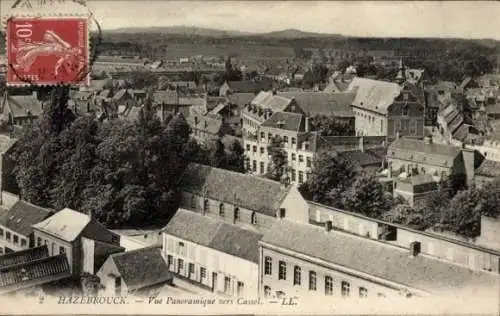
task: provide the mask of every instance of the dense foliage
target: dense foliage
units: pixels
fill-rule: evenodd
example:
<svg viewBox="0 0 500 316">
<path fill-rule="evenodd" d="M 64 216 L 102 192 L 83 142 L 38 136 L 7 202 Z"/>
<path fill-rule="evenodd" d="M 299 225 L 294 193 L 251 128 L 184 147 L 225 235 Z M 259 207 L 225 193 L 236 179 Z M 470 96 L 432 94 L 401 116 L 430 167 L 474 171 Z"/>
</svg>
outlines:
<svg viewBox="0 0 500 316">
<path fill-rule="evenodd" d="M 338 118 L 333 115 L 317 115 L 311 119 L 311 125 L 312 129 L 318 132 L 322 136 L 354 136 L 355 134 L 354 124 L 350 124 Z"/>
<path fill-rule="evenodd" d="M 267 147 L 267 152 L 271 159 L 268 165 L 268 169 L 266 175 L 270 179 L 277 181 L 280 181 L 285 173 L 285 168 L 287 164 L 287 154 L 283 147 L 284 147 L 284 143 L 282 138 L 278 136 L 279 137 L 273 137 Z"/>
</svg>

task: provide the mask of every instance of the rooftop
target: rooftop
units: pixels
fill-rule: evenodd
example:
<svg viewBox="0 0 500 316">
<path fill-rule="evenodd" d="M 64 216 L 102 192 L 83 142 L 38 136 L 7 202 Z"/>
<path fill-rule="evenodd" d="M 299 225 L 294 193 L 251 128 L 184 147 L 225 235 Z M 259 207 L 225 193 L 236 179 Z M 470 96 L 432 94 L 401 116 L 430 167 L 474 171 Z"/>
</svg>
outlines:
<svg viewBox="0 0 500 316">
<path fill-rule="evenodd" d="M 356 77 L 355 77 L 350 84 L 347 91 L 352 92 L 356 92 L 356 95 L 351 105 L 361 108 L 384 114 L 387 113 L 388 107 L 393 103 L 395 98 L 400 95 L 401 88 L 398 84 L 389 82 Z"/>
<path fill-rule="evenodd" d="M 77 238 L 81 234 L 85 228 L 90 222 L 90 218 L 88 215 L 66 208 L 51 216 L 43 221 L 33 225 L 33 228 L 38 229 L 41 231 L 45 232 L 64 240 L 70 242 Z"/>
<path fill-rule="evenodd" d="M 357 93 L 351 92 L 339 92 L 335 93 L 302 91 L 297 93 L 277 93 L 280 95 L 295 99 L 298 105 L 308 117 L 313 117 L 317 115 L 334 115 L 340 117 L 353 117 L 354 115 L 351 106 Z"/>
<path fill-rule="evenodd" d="M 52 210 L 43 208 L 30 203 L 25 201 L 20 200 L 15 203 L 7 212 L 0 214 L 0 225 L 5 227 L 21 235 L 25 236 L 29 236 L 33 230 L 32 226 L 42 221 L 52 214 Z"/>
<path fill-rule="evenodd" d="M 276 212 L 289 190 L 277 182 L 268 179 L 207 166 L 199 164 L 190 163 L 184 172 L 179 183 L 179 189 L 184 191 L 203 196 L 219 201 L 228 203 L 267 215 L 274 217 Z"/>
<path fill-rule="evenodd" d="M 26 117 L 28 114 L 32 116 L 37 117 L 43 113 L 42 106 L 41 102 L 37 100 L 36 96 L 32 95 L 7 95 L 8 105 L 9 103 L 11 113 L 15 117 Z"/>
<path fill-rule="evenodd" d="M 304 129 L 304 125 L 303 120 L 303 116 L 302 114 L 286 112 L 276 112 L 270 116 L 266 121 L 262 123 L 261 127 L 266 127 L 277 128 L 292 131 L 298 132 Z"/>
<path fill-rule="evenodd" d="M 475 174 L 479 176 L 483 176 L 495 178 L 500 176 L 500 162 L 498 161 L 487 160 L 485 159 L 477 169 L 476 168 Z"/>
<path fill-rule="evenodd" d="M 110 258 L 115 263 L 116 267 L 128 288 L 132 290 L 170 281 L 173 279 L 173 275 L 169 271 L 167 264 L 162 256 L 161 251 L 158 247 L 148 247 L 130 251 L 124 252 L 111 255 Z"/>
<path fill-rule="evenodd" d="M 432 292 L 450 291 L 472 287 L 483 287 L 498 288 L 498 278 L 490 273 L 476 271 L 439 260 L 432 259 L 423 255 L 410 256 L 408 250 L 381 242 L 336 231 L 325 232 L 324 228 L 308 225 L 295 224 L 285 220 L 276 222 L 271 229 L 265 233 L 262 242 L 314 258 L 322 260 L 335 265 L 350 269 L 392 282 L 397 283 L 404 287 L 408 286 L 420 290 Z"/>
<path fill-rule="evenodd" d="M 412 139 L 403 137 L 390 144 L 388 151 L 388 157 L 390 158 L 401 159 L 411 161 L 417 161 L 423 163 L 445 167 L 452 167 L 456 157 L 461 154 L 461 149 L 456 146 L 439 144 L 431 142 L 427 143 L 423 140 Z"/>
<path fill-rule="evenodd" d="M 241 228 L 235 225 L 230 224 L 190 211 L 179 209 L 164 229 L 167 234 L 210 248 L 256 263 L 258 263 L 259 258 L 258 247 L 258 242 L 262 237 L 263 234 Z M 185 229 L 188 225 L 191 229 Z"/>
<path fill-rule="evenodd" d="M 48 249 L 46 245 L 44 245 L 39 247 L 31 248 L 6 254 L 0 256 L 0 270 L 10 266 L 22 264 L 36 260 L 48 257 Z"/>
</svg>

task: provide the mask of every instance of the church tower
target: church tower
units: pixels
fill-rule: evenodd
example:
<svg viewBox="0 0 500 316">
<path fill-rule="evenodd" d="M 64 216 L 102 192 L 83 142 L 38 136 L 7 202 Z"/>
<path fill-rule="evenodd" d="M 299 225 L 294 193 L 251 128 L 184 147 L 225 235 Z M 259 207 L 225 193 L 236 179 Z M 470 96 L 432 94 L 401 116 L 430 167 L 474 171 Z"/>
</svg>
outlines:
<svg viewBox="0 0 500 316">
<path fill-rule="evenodd" d="M 402 84 L 406 81 L 406 70 L 403 62 L 403 58 L 401 56 L 400 60 L 399 69 L 397 75 L 395 79 L 396 82 L 401 85 Z"/>
</svg>

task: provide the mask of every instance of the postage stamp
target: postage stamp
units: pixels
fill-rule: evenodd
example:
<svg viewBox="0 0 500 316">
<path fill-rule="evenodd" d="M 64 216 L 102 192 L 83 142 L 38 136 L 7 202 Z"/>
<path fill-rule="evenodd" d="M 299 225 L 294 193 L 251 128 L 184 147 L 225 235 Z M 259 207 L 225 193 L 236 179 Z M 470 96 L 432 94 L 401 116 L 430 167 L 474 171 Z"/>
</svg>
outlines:
<svg viewBox="0 0 500 316">
<path fill-rule="evenodd" d="M 88 19 L 84 17 L 12 17 L 7 22 L 7 60 L 8 64 L 7 75 L 7 84 L 12 86 L 25 84 L 36 85 L 47 85 L 64 84 L 75 85 L 88 84 L 89 51 L 88 30 Z"/>
</svg>

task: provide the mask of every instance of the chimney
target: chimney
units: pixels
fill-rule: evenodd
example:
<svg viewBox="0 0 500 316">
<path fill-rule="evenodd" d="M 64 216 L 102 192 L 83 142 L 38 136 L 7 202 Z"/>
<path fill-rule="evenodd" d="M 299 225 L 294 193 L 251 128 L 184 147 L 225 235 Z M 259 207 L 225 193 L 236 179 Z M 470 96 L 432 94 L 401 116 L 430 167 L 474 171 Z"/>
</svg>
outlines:
<svg viewBox="0 0 500 316">
<path fill-rule="evenodd" d="M 414 241 L 410 243 L 409 252 L 410 250 L 410 255 L 411 257 L 415 257 L 420 253 L 421 249 L 421 243 L 418 241 Z"/>
<path fill-rule="evenodd" d="M 462 152 L 462 156 L 465 170 L 466 178 L 466 183 L 469 188 L 474 183 L 475 171 L 475 160 L 476 155 L 474 150 L 466 148 L 463 145 Z"/>
<path fill-rule="evenodd" d="M 400 139 L 400 132 L 398 132 L 400 131 L 396 132 L 396 140 Z"/>
<path fill-rule="evenodd" d="M 359 141 L 359 150 L 362 152 L 364 152 L 364 137 L 362 136 L 360 136 Z"/>
<path fill-rule="evenodd" d="M 309 132 L 310 130 L 310 119 L 309 117 L 305 117 L 305 132 Z"/>
<path fill-rule="evenodd" d="M 325 231 L 328 232 L 332 230 L 332 221 L 328 220 L 330 221 L 326 221 L 324 224 L 325 228 Z"/>
</svg>

